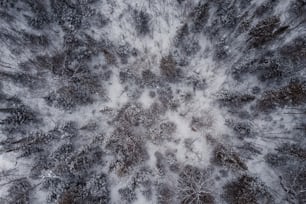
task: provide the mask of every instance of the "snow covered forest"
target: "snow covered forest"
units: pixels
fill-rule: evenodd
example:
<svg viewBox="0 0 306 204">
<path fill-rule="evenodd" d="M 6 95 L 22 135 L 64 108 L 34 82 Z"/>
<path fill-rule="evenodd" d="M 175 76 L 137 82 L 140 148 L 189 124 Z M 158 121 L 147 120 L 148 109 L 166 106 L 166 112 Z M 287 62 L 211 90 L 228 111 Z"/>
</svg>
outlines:
<svg viewBox="0 0 306 204">
<path fill-rule="evenodd" d="M 306 204 L 306 0 L 0 0 L 0 204 Z"/>
</svg>

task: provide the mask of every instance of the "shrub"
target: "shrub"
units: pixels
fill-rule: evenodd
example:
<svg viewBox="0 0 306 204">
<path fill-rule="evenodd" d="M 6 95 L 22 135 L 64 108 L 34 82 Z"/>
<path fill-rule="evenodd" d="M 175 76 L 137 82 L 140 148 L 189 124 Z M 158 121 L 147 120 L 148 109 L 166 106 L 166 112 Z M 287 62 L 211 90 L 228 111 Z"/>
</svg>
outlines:
<svg viewBox="0 0 306 204">
<path fill-rule="evenodd" d="M 99 12 L 97 13 L 95 14 L 97 15 L 91 16 L 91 17 L 89 21 L 87 22 L 91 24 L 90 25 L 97 27 L 100 29 L 107 25 L 110 21 L 110 19 L 106 16 L 103 14 Z"/>
<path fill-rule="evenodd" d="M 32 187 L 29 181 L 25 178 L 21 178 L 15 180 L 12 185 L 9 189 L 8 191 L 9 195 L 8 197 L 10 198 L 9 204 L 30 204 L 30 192 L 32 188 Z"/>
<path fill-rule="evenodd" d="M 14 125 L 18 126 L 29 123 L 36 120 L 36 118 L 35 113 L 30 110 L 27 106 L 19 106 L 21 107 L 14 108 L 10 108 L 6 109 L 10 114 L 11 115 L 1 121 L 2 124 L 9 125 Z"/>
<path fill-rule="evenodd" d="M 277 1 L 274 0 L 272 1 L 266 1 L 262 3 L 262 4 L 257 7 L 254 13 L 258 16 L 260 16 L 269 15 L 272 11 L 273 13 L 273 3 Z"/>
<path fill-rule="evenodd" d="M 255 47 L 259 47 L 271 40 L 275 37 L 275 32 L 280 23 L 280 19 L 278 17 L 272 16 L 261 21 L 254 27 L 250 30 L 249 34 L 251 38 L 251 46 Z"/>
<path fill-rule="evenodd" d="M 226 123 L 227 126 L 231 127 L 236 134 L 237 134 L 239 139 L 243 139 L 247 137 L 252 137 L 254 132 L 252 126 L 249 122 L 238 122 L 231 120 L 227 120 Z"/>
<path fill-rule="evenodd" d="M 66 110 L 70 110 L 74 108 L 78 105 L 85 105 L 90 104 L 94 101 L 93 100 L 91 96 L 88 92 L 79 89 L 79 87 L 78 87 L 73 84 L 71 85 L 62 87 L 55 92 L 51 92 L 45 99 L 48 105 L 53 105 L 56 107 L 62 108 Z"/>
<path fill-rule="evenodd" d="M 21 156 L 22 156 L 26 157 L 36 153 L 44 152 L 47 144 L 48 145 L 53 139 L 51 135 L 43 133 L 44 132 L 37 132 L 17 142 L 16 143 L 20 145 L 20 148 L 23 152 Z"/>
<path fill-rule="evenodd" d="M 52 171 L 57 175 L 61 177 L 71 178 L 69 177 L 73 176 L 73 173 L 71 171 L 71 169 L 68 164 L 68 161 L 64 161 L 60 163 L 57 163 L 54 167 Z"/>
<path fill-rule="evenodd" d="M 190 35 L 189 27 L 188 24 L 184 24 L 177 32 L 175 37 L 174 40 L 174 45 L 181 50 L 182 54 L 187 56 L 191 56 L 196 54 L 201 48 L 197 39 L 192 35 Z"/>
<path fill-rule="evenodd" d="M 217 11 L 216 15 L 219 17 L 220 22 L 222 26 L 222 28 L 225 28 L 233 30 L 236 26 L 238 20 L 237 16 L 239 15 L 235 7 L 223 6 L 221 6 Z"/>
<path fill-rule="evenodd" d="M 217 146 L 216 146 L 214 150 L 213 155 L 212 162 L 218 165 L 222 166 L 227 167 L 230 169 L 236 170 L 240 170 L 244 171 L 248 169 L 247 167 L 240 158 L 237 153 L 234 152 L 227 149 L 222 145 L 221 144 Z"/>
<path fill-rule="evenodd" d="M 147 86 L 151 88 L 155 88 L 157 87 L 159 83 L 159 79 L 158 78 L 151 70 L 147 69 L 142 72 L 142 77 L 143 83 Z"/>
<path fill-rule="evenodd" d="M 216 49 L 215 50 L 214 54 L 214 58 L 216 61 L 221 60 L 223 60 L 227 58 L 228 56 L 228 49 L 225 41 L 223 40 L 221 40 L 221 41 L 215 44 Z"/>
<path fill-rule="evenodd" d="M 135 126 L 139 126 L 142 121 L 142 116 L 143 110 L 140 104 L 126 104 L 125 106 L 120 109 L 115 119 L 121 126 L 126 127 Z"/>
<path fill-rule="evenodd" d="M 100 165 L 104 164 L 103 160 L 103 156 L 104 152 L 102 151 L 100 147 L 93 145 L 89 145 L 84 147 L 79 153 L 74 152 L 71 156 L 66 159 L 67 164 L 69 164 L 70 170 L 73 174 L 77 175 L 81 175 L 84 174 L 90 170 L 95 164 Z"/>
<path fill-rule="evenodd" d="M 209 16 L 209 8 L 208 4 L 199 3 L 190 14 L 194 25 L 193 24 L 195 33 L 196 32 L 200 32 L 203 28 L 206 23 L 207 23 Z"/>
<path fill-rule="evenodd" d="M 158 184 L 157 189 L 157 198 L 158 204 L 164 204 L 175 203 L 175 191 L 172 186 L 169 185 L 165 183 L 160 183 L 162 184 Z"/>
<path fill-rule="evenodd" d="M 199 168 L 188 165 L 187 165 L 179 175 L 179 182 L 178 186 L 179 192 L 178 196 L 181 204 L 213 204 L 215 203 L 214 198 L 211 193 L 209 189 L 213 188 L 212 187 L 211 178 L 211 173 L 212 173 L 210 169 L 204 170 L 199 169 Z"/>
<path fill-rule="evenodd" d="M 120 83 L 129 83 L 134 82 L 132 83 L 138 84 L 139 80 L 139 79 L 131 70 L 127 70 L 125 71 L 120 71 L 119 74 Z"/>
<path fill-rule="evenodd" d="M 29 5 L 32 12 L 34 14 L 33 17 L 29 17 L 28 20 L 28 24 L 34 28 L 37 29 L 41 29 L 43 28 L 51 22 L 52 18 L 50 14 L 48 13 L 47 9 L 44 4 L 44 1 L 42 2 L 38 0 L 34 0 L 32 1 L 26 0 L 28 1 L 24 1 Z"/>
<path fill-rule="evenodd" d="M 116 51 L 119 56 L 121 60 L 121 63 L 126 64 L 128 61 L 128 57 L 129 57 L 131 52 L 131 48 L 129 44 L 126 44 L 118 46 L 117 50 Z"/>
<path fill-rule="evenodd" d="M 40 86 L 42 86 L 42 83 L 38 83 L 41 82 L 39 78 L 30 74 L 24 73 L 16 73 L 4 72 L 0 72 L 0 76 L 10 80 L 15 83 L 19 85 L 25 86 L 30 88 L 32 89 L 37 88 Z"/>
<path fill-rule="evenodd" d="M 150 31 L 150 24 L 151 16 L 150 18 L 149 14 L 142 10 L 140 11 L 134 10 L 133 16 L 135 27 L 136 30 L 139 35 L 143 36 L 149 33 Z"/>
<path fill-rule="evenodd" d="M 271 194 L 267 191 L 267 189 L 259 180 L 249 176 L 245 175 L 242 176 L 236 180 L 230 182 L 223 187 L 224 191 L 223 198 L 230 204 L 242 204 L 249 203 L 247 204 L 269 203 L 274 203 L 274 199 L 273 201 Z"/>
<path fill-rule="evenodd" d="M 165 163 L 164 159 L 165 161 L 164 155 L 163 157 L 162 153 L 158 152 L 155 152 L 154 155 L 156 158 L 156 166 L 160 175 L 165 175 L 166 171 Z"/>
<path fill-rule="evenodd" d="M 239 34 L 246 32 L 250 28 L 251 24 L 250 20 L 244 19 L 242 20 L 241 20 L 238 26 L 237 30 Z"/>
<path fill-rule="evenodd" d="M 172 55 L 168 55 L 168 56 L 162 58 L 160 62 L 160 68 L 161 74 L 167 78 L 168 79 L 172 81 L 178 76 L 178 69 L 176 67 L 176 63 Z"/>
<path fill-rule="evenodd" d="M 121 126 L 116 129 L 113 133 L 112 137 L 107 143 L 107 144 L 106 148 L 112 151 L 116 156 L 116 161 L 118 169 L 118 174 L 124 174 L 130 170 L 130 169 L 144 161 L 148 158 L 148 154 L 145 148 L 145 145 L 142 137 L 135 132 L 128 126 L 127 127 Z"/>
<path fill-rule="evenodd" d="M 87 171 L 92 167 L 94 162 L 93 159 L 86 155 L 82 153 L 72 157 L 72 160 L 70 165 L 70 169 L 72 173 L 77 174 L 81 174 Z"/>
<path fill-rule="evenodd" d="M 3 126 L 3 130 L 8 133 L 24 132 L 24 131 L 23 127 L 28 126 L 34 123 L 38 123 L 38 117 L 35 112 L 28 107 L 24 105 L 19 105 L 19 106 L 15 108 L 9 108 L 0 110 L 8 113 L 11 114 L 1 121 L 0 122 Z"/>
<path fill-rule="evenodd" d="M 36 61 L 38 67 L 41 67 L 50 70 L 53 74 L 61 76 L 72 76 L 73 72 L 74 71 L 70 69 L 65 66 L 65 54 L 63 53 L 58 53 L 51 57 L 48 55 L 38 55 L 35 60 L 35 63 Z"/>
<path fill-rule="evenodd" d="M 131 180 L 132 185 L 131 188 L 134 189 L 136 188 L 139 189 L 144 196 L 149 199 L 152 197 L 152 187 L 153 183 L 151 179 L 152 179 L 153 171 L 149 168 L 147 166 L 143 166 L 141 167 L 135 171 Z"/>
<path fill-rule="evenodd" d="M 239 151 L 240 156 L 241 155 L 243 155 L 244 158 L 249 159 L 254 159 L 252 158 L 260 155 L 262 154 L 262 153 L 261 149 L 257 147 L 251 142 L 245 142 L 240 146 L 238 147 Z"/>
<path fill-rule="evenodd" d="M 184 55 L 185 54 L 187 56 L 192 56 L 199 52 L 201 48 L 200 44 L 199 44 L 198 40 L 194 39 L 196 38 L 191 37 L 189 38 L 185 41 L 181 42 L 182 43 L 181 45 L 181 49 Z"/>
<path fill-rule="evenodd" d="M 306 190 L 306 175 L 305 162 L 301 162 L 303 163 L 296 163 L 292 165 L 292 164 L 283 170 L 283 175 L 279 177 L 281 186 L 285 192 L 285 199 L 289 201 L 291 203 L 302 203 L 305 201 L 306 197 L 305 188 Z"/>
<path fill-rule="evenodd" d="M 102 94 L 104 91 L 97 77 L 90 73 L 85 71 L 86 72 L 76 73 L 71 77 L 68 85 L 62 87 L 55 92 L 51 92 L 45 99 L 49 105 L 54 105 L 55 107 L 59 107 L 68 110 L 74 109 L 77 105 L 87 105 L 93 103 L 93 94 Z"/>
<path fill-rule="evenodd" d="M 305 83 L 301 82 L 297 80 L 291 80 L 289 84 L 279 89 L 274 90 L 270 91 L 266 91 L 258 102 L 257 105 L 260 110 L 264 111 L 273 109 L 278 106 L 282 107 L 286 105 L 294 106 L 298 105 L 303 104 L 306 102 L 306 90 Z"/>
<path fill-rule="evenodd" d="M 53 157 L 58 160 L 61 161 L 63 159 L 64 159 L 74 151 L 74 147 L 71 143 L 67 143 L 62 145 L 53 152 L 52 157 Z"/>
<path fill-rule="evenodd" d="M 136 194 L 132 189 L 128 188 L 122 188 L 118 190 L 119 193 L 121 197 L 121 199 L 127 201 L 129 203 L 130 203 L 134 202 L 137 198 Z"/>
<path fill-rule="evenodd" d="M 190 127 L 193 131 L 197 131 L 201 130 L 205 128 L 211 128 L 213 124 L 213 122 L 214 122 L 212 117 L 209 113 L 205 113 L 204 112 L 205 116 L 201 116 L 197 117 L 198 116 L 193 116 L 190 123 Z"/>
<path fill-rule="evenodd" d="M 101 174 L 93 176 L 93 177 L 89 179 L 89 180 L 86 184 L 86 189 L 88 189 L 89 194 L 92 198 L 93 204 L 96 203 L 100 203 L 104 204 L 109 203 L 110 199 L 109 181 L 108 180 L 107 175 L 106 175 L 103 173 L 101 173 Z"/>
<path fill-rule="evenodd" d="M 177 46 L 179 46 L 181 42 L 185 41 L 190 33 L 188 24 L 186 23 L 179 29 L 178 29 L 175 36 L 174 41 L 175 46 L 179 47 Z"/>
<path fill-rule="evenodd" d="M 82 193 L 80 191 L 80 189 L 73 189 L 71 186 L 69 190 L 69 191 L 64 192 L 60 197 L 59 200 L 59 204 L 80 204 L 84 202 L 83 197 L 78 193 Z M 78 187 L 82 188 L 81 186 Z M 89 201 L 88 203 L 90 203 Z"/>
<path fill-rule="evenodd" d="M 8 152 L 13 151 L 20 151 L 20 157 L 26 157 L 30 156 L 34 154 L 40 153 L 45 151 L 45 146 L 51 142 L 54 138 L 50 135 L 42 132 L 36 132 L 29 135 L 26 135 L 19 139 L 17 137 L 13 139 L 9 138 L 3 143 L 3 149 Z"/>
<path fill-rule="evenodd" d="M 297 37 L 292 40 L 292 41 L 285 45 L 280 49 L 280 54 L 284 56 L 285 57 L 289 57 L 292 61 L 296 63 L 304 61 L 305 64 L 306 54 L 306 38 L 304 37 Z"/>
<path fill-rule="evenodd" d="M 296 18 L 303 18 L 305 17 L 306 5 L 305 1 L 303 0 L 294 0 L 296 1 L 292 1 L 290 6 L 290 10 L 293 14 L 295 19 Z"/>
<path fill-rule="evenodd" d="M 306 187 L 305 161 L 306 155 L 306 150 L 303 142 L 298 144 L 296 143 L 284 143 L 280 145 L 275 149 L 278 152 L 274 153 L 270 153 L 265 156 L 265 161 L 272 167 L 276 169 L 279 173 L 279 178 L 280 186 L 283 190 L 285 194 L 284 195 L 284 199 L 291 203 L 299 203 L 304 201 L 306 197 L 305 191 Z"/>
<path fill-rule="evenodd" d="M 152 142 L 156 144 L 160 144 L 166 141 L 170 141 L 173 139 L 174 133 L 176 129 L 177 128 L 175 123 L 168 121 L 167 122 L 163 122 L 158 125 L 160 126 L 155 128 L 149 129 L 149 135 Z"/>
<path fill-rule="evenodd" d="M 59 204 L 75 204 L 74 200 L 72 195 L 68 193 L 66 193 L 62 195 L 58 203 Z"/>
<path fill-rule="evenodd" d="M 186 0 L 177 0 L 178 3 L 181 4 Z"/>
<path fill-rule="evenodd" d="M 260 60 L 259 63 L 258 70 L 255 71 L 257 71 L 259 75 L 258 76 L 259 80 L 263 81 L 264 82 L 273 79 L 280 81 L 286 73 L 285 72 L 280 64 L 281 63 L 276 60 L 272 59 L 273 60 L 267 59 L 262 59 L 264 60 Z"/>
<path fill-rule="evenodd" d="M 1 8 L 5 9 L 14 8 L 18 0 L 0 0 L 0 4 Z"/>
<path fill-rule="evenodd" d="M 188 77 L 187 80 L 187 84 L 191 86 L 192 86 L 193 90 L 193 91 L 200 90 L 202 91 L 206 89 L 207 88 L 207 84 L 206 80 L 200 77 L 196 76 L 197 77 Z M 193 97 L 190 94 L 192 93 L 188 93 L 187 96 L 188 97 Z"/>
<path fill-rule="evenodd" d="M 219 94 L 219 98 L 218 101 L 223 105 L 231 107 L 240 107 L 249 103 L 250 103 L 255 100 L 255 96 L 252 95 L 247 93 L 245 94 L 238 93 L 226 91 L 224 91 Z"/>
<path fill-rule="evenodd" d="M 45 149 L 37 154 L 35 155 L 32 168 L 31 169 L 30 175 L 29 175 L 31 179 L 40 179 L 42 176 L 43 171 L 47 171 L 53 168 L 54 168 L 56 161 L 52 158 L 49 157 L 49 153 L 50 154 L 48 150 L 46 150 L 47 148 L 46 146 Z"/>
<path fill-rule="evenodd" d="M 284 166 L 287 164 L 287 160 L 289 160 L 289 158 L 287 156 L 281 155 L 274 153 L 267 153 L 269 154 L 265 155 L 265 160 L 270 166 L 275 168 Z"/>
<path fill-rule="evenodd" d="M 173 91 L 172 90 L 170 86 L 164 86 L 166 87 L 161 87 L 158 89 L 157 90 L 158 97 L 159 101 L 163 104 L 164 107 L 169 108 L 169 107 L 173 101 L 174 99 Z"/>
<path fill-rule="evenodd" d="M 4 11 L 0 10 L 0 18 L 4 21 L 8 22 L 12 22 L 15 18 L 14 16 L 10 14 L 8 10 L 6 11 Z M 1 7 L 1 0 L 0 2 L 0 9 Z"/>
<path fill-rule="evenodd" d="M 165 112 L 166 107 L 158 103 L 154 102 L 148 109 L 144 110 L 143 115 L 142 125 L 148 129 L 150 128 L 157 123 L 158 120 Z M 155 96 L 155 91 L 154 93 L 154 98 Z"/>
<path fill-rule="evenodd" d="M 280 146 L 281 147 L 276 148 L 277 151 L 283 154 L 289 155 L 301 160 L 306 160 L 306 149 L 304 149 L 297 144 L 290 144 L 286 143 Z"/>
<path fill-rule="evenodd" d="M 240 1 L 238 4 L 240 5 L 238 7 L 243 10 L 250 6 L 252 1 L 253 0 L 247 0 L 245 1 Z"/>
<path fill-rule="evenodd" d="M 77 4 L 70 1 L 64 1 L 52 0 L 50 1 L 52 12 L 53 10 L 54 16 L 54 20 L 60 25 L 67 31 L 74 31 L 80 28 L 82 23 L 83 18 L 82 11 L 80 4 Z"/>
<path fill-rule="evenodd" d="M 57 127 L 54 131 L 53 129 L 53 134 L 60 135 L 62 137 L 64 136 L 70 138 L 70 137 L 74 137 L 78 135 L 78 126 L 76 122 L 72 121 L 66 121 L 68 122 L 64 122 L 60 127 Z"/>
<path fill-rule="evenodd" d="M 29 45 L 30 46 L 36 46 L 47 47 L 49 44 L 50 43 L 48 37 L 45 35 L 38 35 L 30 33 L 23 33 L 23 36 L 22 36 L 24 43 Z"/>
<path fill-rule="evenodd" d="M 238 64 L 233 66 L 233 70 L 232 73 L 235 79 L 241 79 L 243 74 L 249 73 L 249 74 L 253 75 L 255 74 L 260 81 L 265 82 L 274 82 L 272 81 L 281 82 L 285 78 L 291 75 L 295 68 L 296 70 L 297 68 L 298 67 L 293 67 L 291 61 L 286 58 L 282 58 L 274 52 L 269 51 L 264 53 L 264 55 L 254 59 L 252 56 L 252 60 L 246 59 L 242 59 L 241 61 L 241 65 L 239 62 Z"/>
</svg>

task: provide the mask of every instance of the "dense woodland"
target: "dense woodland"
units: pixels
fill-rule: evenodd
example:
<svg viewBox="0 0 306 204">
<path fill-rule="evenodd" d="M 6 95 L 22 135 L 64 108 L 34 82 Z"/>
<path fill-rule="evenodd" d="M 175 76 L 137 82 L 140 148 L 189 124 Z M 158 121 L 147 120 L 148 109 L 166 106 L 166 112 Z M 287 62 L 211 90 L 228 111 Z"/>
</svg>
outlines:
<svg viewBox="0 0 306 204">
<path fill-rule="evenodd" d="M 0 0 L 0 204 L 149 204 L 300 204 L 306 203 L 306 0 L 300 0 L 109 0 Z"/>
</svg>

